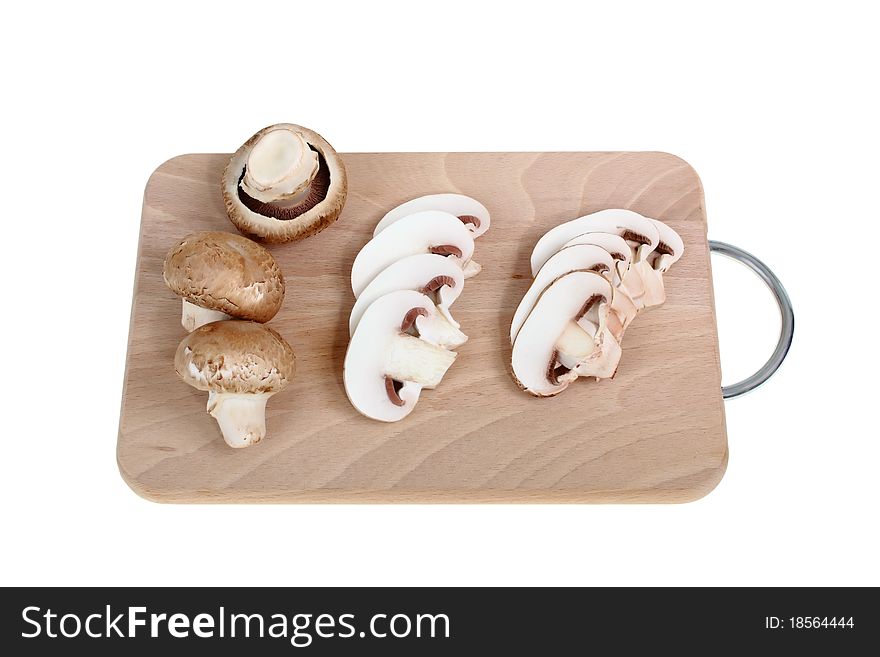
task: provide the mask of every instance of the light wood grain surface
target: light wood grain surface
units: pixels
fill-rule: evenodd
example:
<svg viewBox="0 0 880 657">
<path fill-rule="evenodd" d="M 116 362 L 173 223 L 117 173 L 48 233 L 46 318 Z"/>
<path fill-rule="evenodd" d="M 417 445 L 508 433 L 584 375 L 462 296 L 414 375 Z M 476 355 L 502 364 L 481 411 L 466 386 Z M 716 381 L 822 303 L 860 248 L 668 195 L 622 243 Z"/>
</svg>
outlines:
<svg viewBox="0 0 880 657">
<path fill-rule="evenodd" d="M 338 222 L 305 242 L 269 247 L 285 273 L 289 289 L 282 310 L 270 324 L 288 339 L 298 355 L 298 372 L 293 384 L 268 402 L 268 437 L 255 447 L 235 451 L 225 445 L 214 420 L 205 411 L 206 395 L 182 383 L 173 372 L 173 354 L 184 333 L 180 323 L 180 300 L 162 284 L 162 262 L 167 249 L 178 239 L 195 230 L 235 230 L 226 218 L 220 194 L 220 174 L 229 156 L 221 154 L 184 155 L 165 162 L 149 179 L 145 193 L 117 452 L 121 474 L 137 494 L 165 502 L 675 502 L 699 499 L 723 477 L 728 455 L 703 193 L 698 176 L 687 163 L 667 153 L 392 153 L 343 155 L 349 172 L 350 197 Z M 492 214 L 492 229 L 476 243 L 475 259 L 485 267 L 468 284 L 452 311 L 469 338 L 438 390 L 424 392 L 416 410 L 399 424 L 378 423 L 360 416 L 347 401 L 342 383 L 342 364 L 348 339 L 348 317 L 353 301 L 348 279 L 352 260 L 386 210 L 417 195 L 456 191 L 482 200 Z M 557 398 L 536 399 L 520 391 L 508 374 L 510 318 L 530 281 L 529 256 L 534 243 L 550 226 L 608 207 L 629 208 L 669 223 L 683 236 L 687 252 L 666 276 L 668 303 L 639 317 L 625 336 L 620 370 L 614 381 L 578 381 Z"/>
</svg>

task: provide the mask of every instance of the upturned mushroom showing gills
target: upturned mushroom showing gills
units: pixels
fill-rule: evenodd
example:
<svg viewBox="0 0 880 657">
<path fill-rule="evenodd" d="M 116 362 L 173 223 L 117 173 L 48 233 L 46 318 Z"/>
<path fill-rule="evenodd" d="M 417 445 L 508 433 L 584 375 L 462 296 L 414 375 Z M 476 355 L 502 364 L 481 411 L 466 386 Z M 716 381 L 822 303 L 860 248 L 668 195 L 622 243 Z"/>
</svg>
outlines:
<svg viewBox="0 0 880 657">
<path fill-rule="evenodd" d="M 401 290 L 416 290 L 431 297 L 441 316 L 438 320 L 445 318 L 450 325 L 450 330 L 457 330 L 459 326 L 450 313 L 450 306 L 458 299 L 464 288 L 464 277 L 460 266 L 450 258 L 431 253 L 424 253 L 406 257 L 391 264 L 377 275 L 358 296 L 350 315 L 350 334 L 353 334 L 364 312 L 378 298 L 390 292 Z"/>
<path fill-rule="evenodd" d="M 535 396 L 548 397 L 563 391 L 573 381 L 579 377 L 612 378 L 616 372 L 621 354 L 620 346 L 608 330 L 607 322 L 613 291 L 609 281 L 597 273 L 588 271 L 575 271 L 562 276 L 543 291 L 517 334 L 512 350 L 511 367 L 515 379 L 519 386 Z"/>
<path fill-rule="evenodd" d="M 398 421 L 410 414 L 418 401 L 422 389 L 431 389 L 436 387 L 456 358 L 455 352 L 437 345 L 433 340 L 436 336 L 436 325 L 439 315 L 431 298 L 417 291 L 399 290 L 379 297 L 366 309 L 351 338 L 345 358 L 343 371 L 345 392 L 353 406 L 362 414 L 373 419 L 388 422 Z"/>
<path fill-rule="evenodd" d="M 225 441 L 230 447 L 241 448 L 259 443 L 266 435 L 265 409 L 268 399 L 283 389 L 295 374 L 295 356 L 292 348 L 277 332 L 261 324 L 244 321 L 229 320 L 207 324 L 190 333 L 179 345 L 175 357 L 175 371 L 188 385 L 208 393 L 207 412 L 216 419 Z"/>
<path fill-rule="evenodd" d="M 406 202 L 389 211 L 378 223 L 374 231 L 374 236 L 379 233 L 393 223 L 408 215 L 428 210 L 443 211 L 457 216 L 468 228 L 473 234 L 474 238 L 481 236 L 490 228 L 490 215 L 486 207 L 478 201 L 462 194 L 442 193 L 419 197 Z"/>
<path fill-rule="evenodd" d="M 210 322 L 233 318 L 267 322 L 275 316 L 281 307 L 285 292 L 285 282 L 277 262 L 265 248 L 242 236 L 223 232 L 202 232 L 189 235 L 178 242 L 170 249 L 164 261 L 163 276 L 168 287 L 183 300 L 182 325 L 188 332 Z"/>
<path fill-rule="evenodd" d="M 321 231 L 337 219 L 345 203 L 347 192 L 347 176 L 343 161 L 330 144 L 316 132 L 296 124 L 282 123 L 265 128 L 254 135 L 234 153 L 223 173 L 222 192 L 227 214 L 232 223 L 245 234 L 257 236 L 267 242 L 277 243 L 301 240 Z"/>
<path fill-rule="evenodd" d="M 360 295 L 370 282 L 391 264 L 408 256 L 429 253 L 445 256 L 463 268 L 471 259 L 474 249 L 473 235 L 455 215 L 438 211 L 425 211 L 407 216 L 395 222 L 370 240 L 355 257 L 351 272 L 351 287 L 356 297 Z"/>
</svg>

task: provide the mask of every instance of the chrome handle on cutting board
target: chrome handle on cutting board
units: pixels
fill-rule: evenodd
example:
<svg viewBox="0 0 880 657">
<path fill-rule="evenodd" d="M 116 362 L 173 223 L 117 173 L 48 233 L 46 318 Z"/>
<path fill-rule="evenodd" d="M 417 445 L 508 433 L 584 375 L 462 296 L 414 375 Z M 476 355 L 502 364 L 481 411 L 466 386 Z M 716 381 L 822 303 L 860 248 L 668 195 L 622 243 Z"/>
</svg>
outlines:
<svg viewBox="0 0 880 657">
<path fill-rule="evenodd" d="M 725 400 L 737 397 L 753 390 L 768 380 L 778 369 L 785 359 L 792 342 L 794 329 L 794 314 L 790 299 L 784 287 L 776 275 L 761 261 L 751 254 L 735 246 L 722 242 L 709 240 L 709 250 L 732 259 L 748 267 L 760 277 L 774 295 L 781 314 L 781 328 L 779 340 L 774 351 L 768 360 L 757 372 L 745 379 L 732 385 L 722 387 L 722 395 Z"/>
</svg>

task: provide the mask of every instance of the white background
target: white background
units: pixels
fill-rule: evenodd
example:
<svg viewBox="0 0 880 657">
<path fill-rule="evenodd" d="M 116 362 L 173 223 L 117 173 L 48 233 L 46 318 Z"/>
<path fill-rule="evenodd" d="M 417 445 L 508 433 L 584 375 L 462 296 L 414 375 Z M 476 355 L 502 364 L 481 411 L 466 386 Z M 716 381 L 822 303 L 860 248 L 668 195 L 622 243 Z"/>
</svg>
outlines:
<svg viewBox="0 0 880 657">
<path fill-rule="evenodd" d="M 2 57 L 2 258 L 3 306 L 0 584 L 184 584 L 324 585 L 339 584 L 880 584 L 877 555 L 877 339 L 874 254 L 878 231 L 878 22 L 861 3 L 639 3 L 509 2 L 491 8 L 478 2 L 394 3 L 287 2 L 161 3 L 140 4 L 15 3 L 5 8 L 0 30 Z M 794 349 L 778 376 L 752 395 L 726 404 L 731 457 L 726 477 L 714 492 L 698 502 L 677 506 L 162 506 L 139 499 L 119 478 L 115 446 L 143 186 L 154 167 L 178 152 L 229 152 L 259 127 L 286 119 L 316 128 L 341 151 L 430 150 L 666 150 L 684 157 L 700 172 L 705 189 L 711 237 L 741 245 L 765 260 L 783 278 L 797 309 Z M 716 296 L 726 383 L 749 373 L 772 350 L 779 321 L 769 297 L 746 270 L 715 259 Z"/>
</svg>

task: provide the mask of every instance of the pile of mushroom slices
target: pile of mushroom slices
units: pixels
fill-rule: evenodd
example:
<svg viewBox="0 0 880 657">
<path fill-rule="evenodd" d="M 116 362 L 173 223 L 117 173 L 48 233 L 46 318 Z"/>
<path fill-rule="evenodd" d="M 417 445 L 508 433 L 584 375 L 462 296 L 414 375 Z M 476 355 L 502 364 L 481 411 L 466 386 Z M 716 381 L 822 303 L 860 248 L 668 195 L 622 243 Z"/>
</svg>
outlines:
<svg viewBox="0 0 880 657">
<path fill-rule="evenodd" d="M 183 300 L 182 325 L 189 334 L 180 342 L 175 355 L 175 371 L 186 384 L 208 393 L 207 412 L 216 419 L 224 439 L 229 446 L 239 448 L 259 443 L 266 434 L 265 410 L 268 399 L 286 386 L 293 377 L 295 370 L 295 354 L 289 344 L 274 330 L 263 325 L 274 317 L 281 307 L 285 292 L 285 281 L 275 259 L 265 248 L 242 236 L 223 232 L 201 232 L 184 237 L 170 249 L 164 262 L 163 277 L 168 287 Z"/>
<path fill-rule="evenodd" d="M 356 257 L 351 270 L 351 286 L 356 299 L 350 318 L 350 341 L 344 363 L 344 385 L 348 398 L 356 409 L 369 418 L 389 422 L 401 420 L 413 411 L 423 388 L 434 389 L 458 355 L 453 350 L 468 340 L 449 310 L 463 290 L 464 280 L 477 274 L 481 268 L 473 259 L 474 240 L 488 231 L 490 219 L 488 210 L 476 200 L 459 194 L 436 194 L 412 199 L 386 214 L 376 227 L 373 236 Z"/>
<path fill-rule="evenodd" d="M 531 255 L 532 284 L 514 314 L 510 330 L 512 372 L 517 382 L 525 391 L 541 398 L 561 393 L 577 377 L 613 378 L 621 357 L 621 341 L 628 326 L 641 311 L 663 304 L 666 297 L 662 275 L 683 255 L 684 247 L 681 237 L 664 223 L 629 210 L 609 209 L 575 219 L 551 229 L 538 241 Z"/>
</svg>

